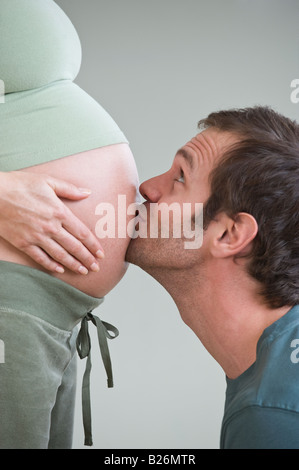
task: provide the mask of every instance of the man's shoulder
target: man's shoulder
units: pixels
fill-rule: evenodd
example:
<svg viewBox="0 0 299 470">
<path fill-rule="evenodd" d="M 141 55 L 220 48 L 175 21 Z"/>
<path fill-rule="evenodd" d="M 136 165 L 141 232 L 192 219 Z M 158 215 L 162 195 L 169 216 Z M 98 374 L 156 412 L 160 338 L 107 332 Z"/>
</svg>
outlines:
<svg viewBox="0 0 299 470">
<path fill-rule="evenodd" d="M 242 448 L 260 448 L 257 446 L 264 446 L 264 448 L 280 448 L 299 446 L 299 308 L 293 308 L 285 316 L 265 330 L 258 343 L 256 361 L 251 367 L 235 380 L 228 380 L 226 401 L 222 429 L 222 446 L 228 448 L 233 446 Z"/>
<path fill-rule="evenodd" d="M 221 448 L 232 449 L 299 449 L 299 412 L 271 406 L 250 405 L 235 413 L 227 422 L 223 423 L 221 434 Z"/>
<path fill-rule="evenodd" d="M 225 415 L 230 416 L 250 406 L 254 406 L 299 412 L 299 311 L 293 308 L 281 321 L 274 324 L 264 332 L 257 345 L 257 355 L 255 363 L 246 371 L 236 379 L 232 381 L 228 380 L 227 394 Z"/>
<path fill-rule="evenodd" d="M 256 363 L 253 369 L 253 383 L 255 384 L 256 400 L 256 404 L 267 407 L 271 407 L 299 412 L 299 309 L 293 308 L 285 317 L 265 331 L 258 345 Z"/>
</svg>

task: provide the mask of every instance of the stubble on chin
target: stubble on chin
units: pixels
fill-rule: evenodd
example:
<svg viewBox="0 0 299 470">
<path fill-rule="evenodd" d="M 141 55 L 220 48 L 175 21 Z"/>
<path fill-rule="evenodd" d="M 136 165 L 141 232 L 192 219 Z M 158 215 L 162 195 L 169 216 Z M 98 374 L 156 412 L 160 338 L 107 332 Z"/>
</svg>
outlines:
<svg viewBox="0 0 299 470">
<path fill-rule="evenodd" d="M 190 266 L 199 261 L 200 255 L 198 249 L 187 249 L 186 245 L 190 247 L 190 240 L 195 237 L 195 241 L 197 241 L 196 232 L 194 232 L 195 224 L 195 217 L 192 215 L 191 224 L 185 224 L 191 229 L 185 230 L 184 220 L 181 216 L 181 209 L 176 218 L 171 211 L 169 219 L 164 219 L 164 223 L 161 222 L 161 215 L 158 219 L 155 212 L 149 213 L 149 206 L 146 206 L 147 216 L 138 222 L 133 238 L 130 241 L 125 258 L 127 262 L 134 264 L 146 271 L 162 269 L 176 270 L 188 268 Z M 191 243 L 192 247 L 196 245 Z"/>
<path fill-rule="evenodd" d="M 134 239 L 131 239 L 126 254 L 126 261 L 139 267 L 145 271 L 151 274 L 157 271 L 162 270 L 171 271 L 187 269 L 199 261 L 199 254 L 198 250 L 186 250 L 184 246 L 185 241 L 183 238 L 179 239 L 175 238 L 138 238 Z"/>
</svg>

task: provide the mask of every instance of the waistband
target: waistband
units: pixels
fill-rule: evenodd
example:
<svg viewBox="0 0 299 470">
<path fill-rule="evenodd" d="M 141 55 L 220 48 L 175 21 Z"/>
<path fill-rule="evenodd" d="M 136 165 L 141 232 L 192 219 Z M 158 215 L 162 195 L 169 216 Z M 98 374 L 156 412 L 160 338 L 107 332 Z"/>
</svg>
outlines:
<svg viewBox="0 0 299 470">
<path fill-rule="evenodd" d="M 85 434 L 85 445 L 92 445 L 90 390 L 91 356 L 90 358 L 91 343 L 88 328 L 88 321 L 96 326 L 100 350 L 107 377 L 108 388 L 113 387 L 113 379 L 112 368 L 107 339 L 115 339 L 119 333 L 115 327 L 93 315 L 92 311 L 103 302 L 105 298 L 95 298 L 52 276 L 39 270 L 18 264 L 0 260 L 0 303 L 2 307 L 26 312 L 46 321 L 61 329 L 72 330 L 81 320 L 81 327 L 77 337 L 76 345 L 80 359 L 87 358 L 85 373 L 83 377 L 82 392 L 82 404 L 83 422 Z"/>
<path fill-rule="evenodd" d="M 87 313 L 93 310 L 103 302 L 105 298 L 97 298 L 90 296 L 62 281 L 40 270 L 9 262 L 0 261 L 0 298 L 1 306 L 23 311 L 38 317 L 46 321 L 59 328 L 71 331 Z"/>
</svg>

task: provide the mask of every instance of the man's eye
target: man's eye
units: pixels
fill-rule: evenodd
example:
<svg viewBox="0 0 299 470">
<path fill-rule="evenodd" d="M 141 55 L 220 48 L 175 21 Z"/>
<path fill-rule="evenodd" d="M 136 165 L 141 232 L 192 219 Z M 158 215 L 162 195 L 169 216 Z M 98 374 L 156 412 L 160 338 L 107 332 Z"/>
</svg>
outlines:
<svg viewBox="0 0 299 470">
<path fill-rule="evenodd" d="M 181 169 L 181 174 L 179 179 L 177 179 L 178 182 L 185 183 L 185 178 L 184 173 Z"/>
</svg>

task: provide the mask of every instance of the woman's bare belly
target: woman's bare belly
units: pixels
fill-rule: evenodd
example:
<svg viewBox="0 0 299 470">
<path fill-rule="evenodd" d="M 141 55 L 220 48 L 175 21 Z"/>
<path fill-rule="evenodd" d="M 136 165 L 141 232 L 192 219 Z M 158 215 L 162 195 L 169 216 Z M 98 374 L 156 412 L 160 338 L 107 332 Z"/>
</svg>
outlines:
<svg viewBox="0 0 299 470">
<path fill-rule="evenodd" d="M 81 201 L 74 201 L 64 200 L 65 203 L 73 212 L 92 232 L 96 234 L 96 224 L 99 220 L 100 216 L 96 214 L 96 207 L 102 202 L 114 205 L 116 215 L 115 238 L 101 238 L 100 241 L 105 253 L 105 258 L 100 261 L 100 272 L 90 272 L 86 275 L 76 274 L 66 269 L 64 274 L 49 273 L 82 291 L 94 297 L 103 297 L 118 283 L 125 273 L 128 265 L 125 261 L 125 255 L 130 239 L 125 227 L 118 227 L 118 195 L 125 196 L 126 206 L 135 202 L 138 189 L 138 176 L 134 159 L 128 144 L 116 144 L 109 146 L 88 151 L 24 169 L 24 171 L 46 174 L 56 178 L 63 179 L 80 187 L 90 188 L 92 192 L 88 198 Z M 0 238 L 0 259 L 29 266 L 44 271 L 45 269 L 38 265 L 29 257 Z M 119 238 L 118 233 L 126 234 L 126 238 Z M 126 216 L 126 225 L 132 216 Z"/>
</svg>

